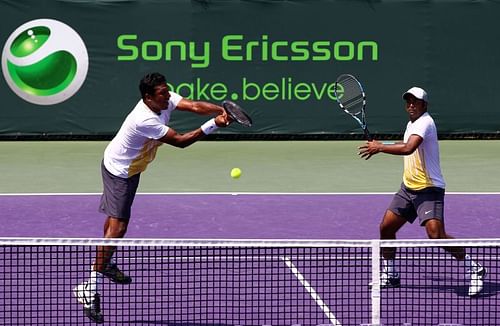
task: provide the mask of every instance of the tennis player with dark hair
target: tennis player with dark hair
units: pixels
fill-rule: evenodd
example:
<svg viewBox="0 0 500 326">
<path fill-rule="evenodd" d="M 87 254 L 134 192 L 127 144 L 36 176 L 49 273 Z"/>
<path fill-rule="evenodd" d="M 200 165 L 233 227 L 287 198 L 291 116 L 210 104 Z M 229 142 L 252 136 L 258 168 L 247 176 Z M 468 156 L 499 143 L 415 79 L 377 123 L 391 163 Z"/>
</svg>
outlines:
<svg viewBox="0 0 500 326">
<path fill-rule="evenodd" d="M 140 175 L 155 157 L 158 147 L 164 143 L 177 147 L 184 148 L 203 138 L 214 131 L 219 127 L 225 127 L 232 121 L 221 106 L 205 102 L 188 100 L 169 90 L 164 76 L 158 73 L 153 73 L 145 76 L 140 80 L 139 88 L 142 97 L 124 121 L 119 131 L 106 148 L 101 166 L 102 177 L 104 190 L 101 199 L 99 210 L 107 216 L 104 225 L 104 238 L 122 238 L 126 233 L 130 218 L 132 205 L 140 179 Z M 74 294 L 84 306 L 85 315 L 97 323 L 102 323 L 104 319 L 100 308 L 100 286 L 105 277 L 118 284 L 128 284 L 132 282 L 131 277 L 123 273 L 112 258 L 116 248 L 112 246 L 103 246 L 97 248 L 97 255 L 88 280 L 74 288 Z M 172 128 L 168 126 L 171 114 L 176 109 L 203 115 L 217 115 L 198 128 L 190 132 L 183 134 L 178 133 Z"/>
<path fill-rule="evenodd" d="M 403 182 L 400 189 L 394 196 L 384 216 L 380 226 L 380 239 L 396 239 L 396 233 L 407 222 L 413 223 L 418 216 L 421 227 L 425 227 L 428 237 L 432 239 L 452 239 L 445 231 L 444 212 L 445 183 L 441 171 L 437 130 L 433 119 L 427 111 L 428 105 L 428 96 L 426 91 L 418 87 L 413 87 L 403 94 L 410 120 L 407 125 L 403 142 L 392 144 L 386 144 L 376 141 L 368 142 L 359 148 L 359 155 L 363 158 L 368 159 L 378 153 L 384 153 L 404 156 L 404 167 Z M 483 279 L 486 274 L 486 269 L 467 255 L 464 248 L 445 248 L 457 260 L 464 261 L 466 270 L 470 273 L 469 296 L 475 296 L 483 290 Z M 381 288 L 400 287 L 400 277 L 395 263 L 396 248 L 382 248 L 382 255 L 383 269 L 381 273 Z"/>
</svg>

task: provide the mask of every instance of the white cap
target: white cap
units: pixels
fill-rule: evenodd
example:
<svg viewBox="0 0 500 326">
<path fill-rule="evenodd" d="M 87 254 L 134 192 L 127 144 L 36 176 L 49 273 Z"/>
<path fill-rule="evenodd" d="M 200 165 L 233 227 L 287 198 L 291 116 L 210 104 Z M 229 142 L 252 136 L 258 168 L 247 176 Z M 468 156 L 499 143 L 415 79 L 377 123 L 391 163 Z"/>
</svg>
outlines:
<svg viewBox="0 0 500 326">
<path fill-rule="evenodd" d="M 426 102 L 428 102 L 428 96 L 427 92 L 423 89 L 419 87 L 413 87 L 411 88 L 402 95 L 403 99 L 406 99 L 407 95 L 411 94 L 412 95 L 416 98 L 422 100 Z"/>
</svg>

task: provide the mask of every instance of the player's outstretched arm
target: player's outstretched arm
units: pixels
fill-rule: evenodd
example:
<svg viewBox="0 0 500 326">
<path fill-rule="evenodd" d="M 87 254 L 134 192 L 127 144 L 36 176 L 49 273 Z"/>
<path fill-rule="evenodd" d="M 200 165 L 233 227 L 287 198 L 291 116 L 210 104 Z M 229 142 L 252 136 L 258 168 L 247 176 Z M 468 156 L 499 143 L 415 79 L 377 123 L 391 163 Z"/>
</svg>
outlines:
<svg viewBox="0 0 500 326">
<path fill-rule="evenodd" d="M 224 127 L 228 126 L 230 122 L 227 118 L 227 116 L 220 115 L 215 118 L 211 119 L 202 125 L 201 127 L 189 132 L 182 134 L 176 132 L 173 128 L 169 128 L 166 135 L 158 140 L 176 147 L 183 148 L 187 147 L 192 144 L 201 139 L 205 136 L 211 133 L 220 127 Z"/>
<path fill-rule="evenodd" d="M 407 142 L 405 144 L 404 142 L 392 144 L 385 144 L 381 142 L 374 140 L 366 143 L 358 148 L 359 150 L 358 155 L 366 160 L 367 160 L 377 153 L 385 153 L 395 155 L 409 155 L 413 153 L 423 141 L 423 138 L 417 135 L 411 135 Z"/>
<path fill-rule="evenodd" d="M 201 115 L 211 115 L 209 114 L 218 115 L 222 115 L 226 116 L 225 110 L 220 106 L 212 103 L 201 101 L 194 101 L 183 98 L 178 104 L 176 108 L 182 111 L 187 111 Z"/>
</svg>

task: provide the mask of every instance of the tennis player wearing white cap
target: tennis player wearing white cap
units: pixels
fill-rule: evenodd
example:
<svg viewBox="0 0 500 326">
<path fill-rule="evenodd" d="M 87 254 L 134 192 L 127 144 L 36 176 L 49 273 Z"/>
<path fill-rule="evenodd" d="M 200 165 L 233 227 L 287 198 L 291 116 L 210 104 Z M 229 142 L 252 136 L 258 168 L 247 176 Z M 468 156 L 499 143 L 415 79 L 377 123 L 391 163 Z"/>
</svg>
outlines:
<svg viewBox="0 0 500 326">
<path fill-rule="evenodd" d="M 367 160 L 377 153 L 384 153 L 404 156 L 404 165 L 403 182 L 400 189 L 394 196 L 386 212 L 380 225 L 380 239 L 396 239 L 396 233 L 406 222 L 413 223 L 418 216 L 420 225 L 424 227 L 430 239 L 449 239 L 453 238 L 445 232 L 444 211 L 445 182 L 441 172 L 437 130 L 433 119 L 427 111 L 429 101 L 427 92 L 419 87 L 412 87 L 402 95 L 406 103 L 406 110 L 409 116 L 409 121 L 405 130 L 403 143 L 385 144 L 374 140 L 359 147 L 359 155 Z M 468 295 L 473 297 L 483 290 L 483 280 L 486 274 L 486 269 L 467 255 L 464 248 L 454 247 L 444 247 L 456 259 L 464 262 L 466 270 L 470 276 Z M 382 248 L 382 258 L 383 268 L 381 272 L 381 288 L 400 287 L 400 277 L 396 265 L 396 248 Z"/>
</svg>

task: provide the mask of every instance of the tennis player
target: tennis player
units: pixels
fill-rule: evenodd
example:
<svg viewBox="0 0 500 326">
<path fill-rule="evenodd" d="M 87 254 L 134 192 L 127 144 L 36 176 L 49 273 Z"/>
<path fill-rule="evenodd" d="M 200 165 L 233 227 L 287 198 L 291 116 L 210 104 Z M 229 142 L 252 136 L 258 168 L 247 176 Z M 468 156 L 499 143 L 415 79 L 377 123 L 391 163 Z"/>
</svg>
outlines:
<svg viewBox="0 0 500 326">
<path fill-rule="evenodd" d="M 164 143 L 182 148 L 186 147 L 201 139 L 214 131 L 219 127 L 225 127 L 232 122 L 222 107 L 206 102 L 188 100 L 169 90 L 164 76 L 158 73 L 153 73 L 145 76 L 140 80 L 139 88 L 142 97 L 124 121 L 119 131 L 106 148 L 101 166 L 103 184 L 104 188 L 100 203 L 99 210 L 107 216 L 104 225 L 104 238 L 121 238 L 125 235 L 130 218 L 132 205 L 140 179 L 140 175 L 155 157 L 158 147 Z M 80 303 L 84 305 L 85 315 L 96 323 L 103 323 L 104 319 L 100 307 L 100 287 L 105 277 L 117 284 L 128 284 L 132 282 L 131 277 L 122 272 L 112 258 L 116 248 L 112 246 L 103 246 L 97 248 L 97 255 L 88 280 L 74 288 L 74 294 Z M 203 115 L 217 115 L 198 128 L 190 132 L 183 134 L 178 133 L 172 128 L 168 126 L 171 114 L 176 109 Z"/>
<path fill-rule="evenodd" d="M 394 196 L 383 218 L 380 228 L 380 239 L 396 239 L 396 233 L 407 222 L 413 223 L 418 216 L 421 227 L 425 227 L 428 237 L 432 239 L 448 239 L 453 238 L 445 232 L 444 209 L 445 182 L 441 172 L 437 131 L 434 121 L 427 111 L 428 107 L 428 94 L 423 88 L 413 87 L 403 94 L 410 120 L 407 125 L 403 142 L 392 144 L 386 144 L 376 141 L 369 142 L 359 147 L 359 155 L 363 158 L 368 159 L 378 153 L 384 153 L 404 156 L 404 167 L 403 182 L 400 189 Z M 486 274 L 486 269 L 467 255 L 464 248 L 444 248 L 458 260 L 464 261 L 466 270 L 470 275 L 469 296 L 475 296 L 483 290 L 483 279 Z M 382 255 L 383 269 L 381 273 L 381 288 L 400 287 L 400 278 L 395 262 L 396 248 L 382 248 Z"/>
</svg>

